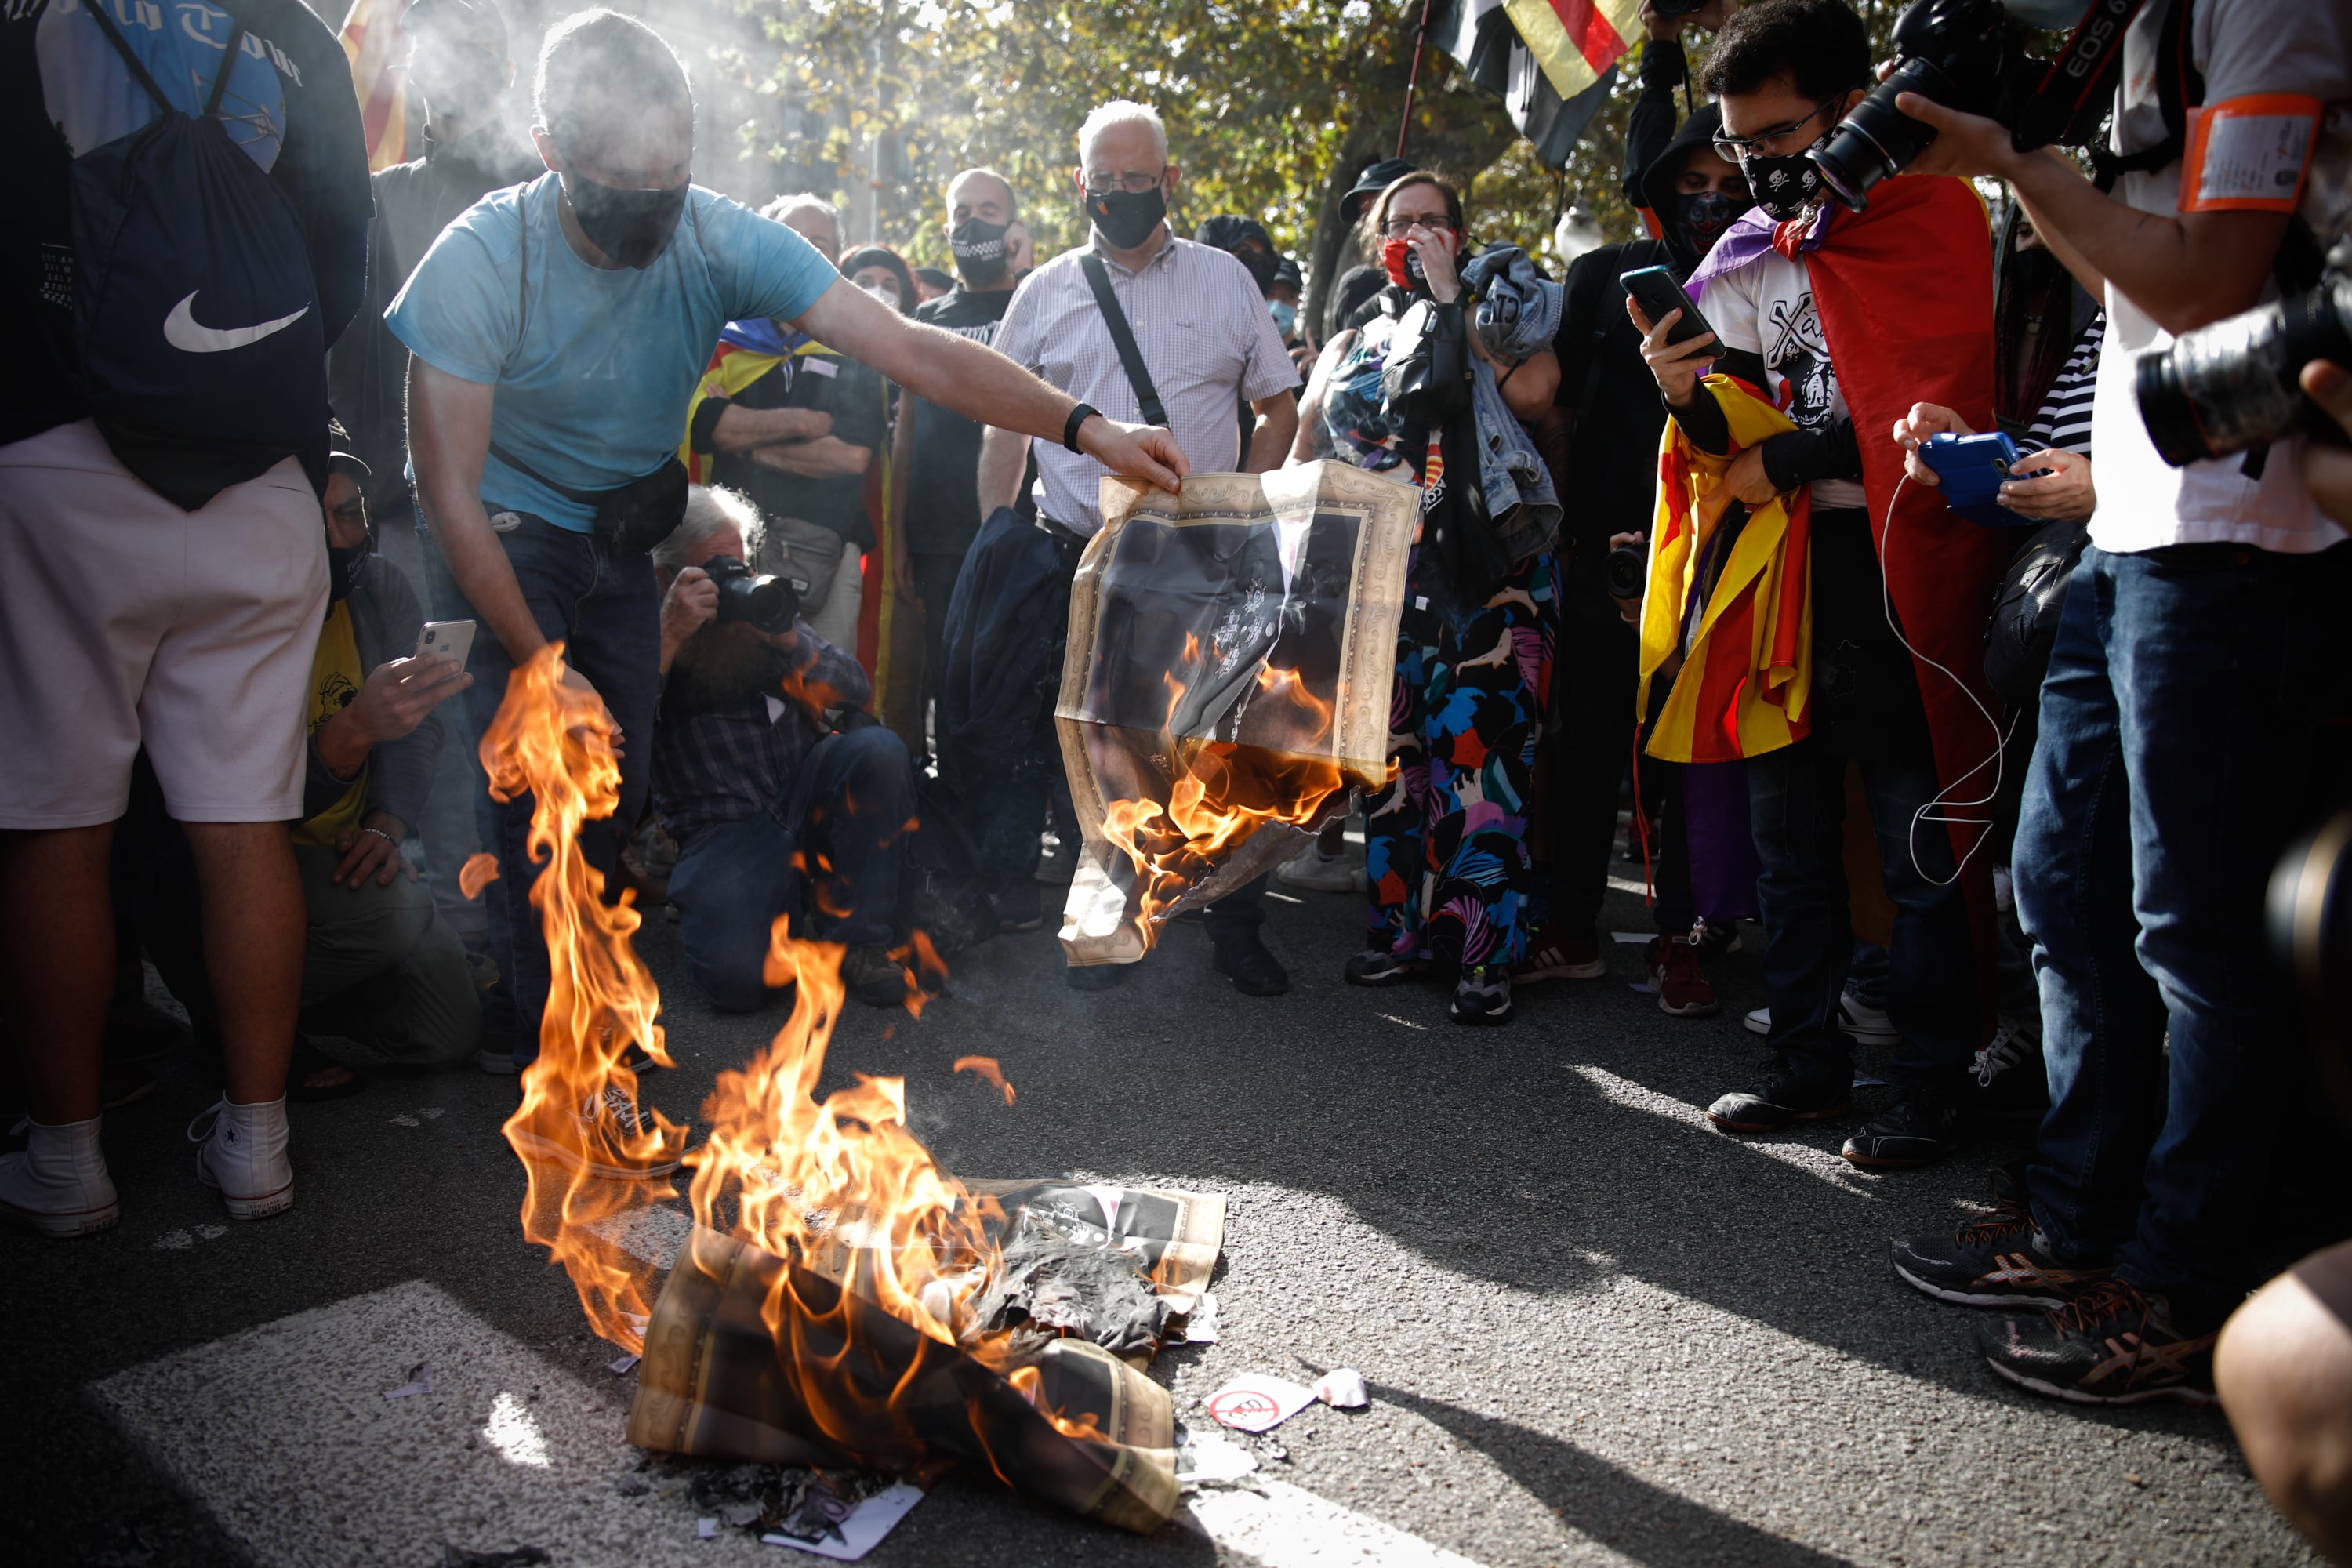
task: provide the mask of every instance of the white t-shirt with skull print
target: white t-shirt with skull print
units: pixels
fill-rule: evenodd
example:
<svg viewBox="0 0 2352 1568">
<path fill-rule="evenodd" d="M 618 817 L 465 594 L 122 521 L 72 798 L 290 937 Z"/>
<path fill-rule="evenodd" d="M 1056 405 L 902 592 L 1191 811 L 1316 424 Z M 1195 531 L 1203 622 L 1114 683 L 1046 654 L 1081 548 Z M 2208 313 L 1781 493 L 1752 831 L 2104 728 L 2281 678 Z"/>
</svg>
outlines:
<svg viewBox="0 0 2352 1568">
<path fill-rule="evenodd" d="M 1848 414 L 1811 290 L 1806 266 L 1769 249 L 1755 260 L 1708 280 L 1700 305 L 1703 313 L 1725 347 L 1759 354 L 1770 374 L 1769 392 L 1795 425 L 1808 430 L 1825 428 Z M 1811 483 L 1811 501 L 1816 510 L 1864 507 L 1866 495 L 1859 479 L 1826 479 Z"/>
</svg>

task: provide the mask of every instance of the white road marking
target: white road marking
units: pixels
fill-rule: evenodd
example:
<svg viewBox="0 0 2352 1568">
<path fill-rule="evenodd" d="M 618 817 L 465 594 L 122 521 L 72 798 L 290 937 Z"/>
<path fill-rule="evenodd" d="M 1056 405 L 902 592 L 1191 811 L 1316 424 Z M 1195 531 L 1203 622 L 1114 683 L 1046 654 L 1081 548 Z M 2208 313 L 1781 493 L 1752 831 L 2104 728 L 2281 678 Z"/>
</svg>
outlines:
<svg viewBox="0 0 2352 1568">
<path fill-rule="evenodd" d="M 1236 1487 L 1202 1489 L 1187 1499 L 1190 1520 L 1206 1535 L 1225 1550 L 1249 1556 L 1266 1568 L 1480 1568 L 1471 1560 L 1285 1481 L 1261 1479 L 1262 1493 Z"/>
</svg>

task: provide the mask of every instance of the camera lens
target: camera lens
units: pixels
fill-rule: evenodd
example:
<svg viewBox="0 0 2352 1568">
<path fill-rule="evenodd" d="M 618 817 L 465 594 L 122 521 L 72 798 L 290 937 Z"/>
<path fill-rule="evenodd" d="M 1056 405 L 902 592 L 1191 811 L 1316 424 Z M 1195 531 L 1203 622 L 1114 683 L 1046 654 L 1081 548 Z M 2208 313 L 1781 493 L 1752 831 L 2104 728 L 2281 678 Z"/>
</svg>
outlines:
<svg viewBox="0 0 2352 1568">
<path fill-rule="evenodd" d="M 1866 205 L 1868 191 L 1881 181 L 1902 171 L 1936 137 L 1933 129 L 1894 108 L 1896 94 L 1911 90 L 1939 103 L 1960 101 L 1951 79 L 1931 61 L 1914 57 L 1904 61 L 1839 123 L 1827 143 L 1808 155 L 1836 198 L 1852 211 L 1861 212 Z"/>
<path fill-rule="evenodd" d="M 1620 546 L 1611 551 L 1604 563 L 1604 578 L 1607 591 L 1612 597 L 1622 600 L 1638 599 L 1643 596 L 1648 568 L 1647 547 Z"/>
<path fill-rule="evenodd" d="M 2352 364 L 2352 279 L 2338 274 L 2295 298 L 2265 305 L 2181 335 L 2169 348 L 2141 354 L 2136 368 L 2137 396 L 2144 425 L 2159 455 L 2172 467 L 2220 457 L 2294 434 L 2305 426 L 2325 435 L 2332 428 L 2302 395 L 2297 381 L 2303 366 L 2318 357 Z"/>
</svg>

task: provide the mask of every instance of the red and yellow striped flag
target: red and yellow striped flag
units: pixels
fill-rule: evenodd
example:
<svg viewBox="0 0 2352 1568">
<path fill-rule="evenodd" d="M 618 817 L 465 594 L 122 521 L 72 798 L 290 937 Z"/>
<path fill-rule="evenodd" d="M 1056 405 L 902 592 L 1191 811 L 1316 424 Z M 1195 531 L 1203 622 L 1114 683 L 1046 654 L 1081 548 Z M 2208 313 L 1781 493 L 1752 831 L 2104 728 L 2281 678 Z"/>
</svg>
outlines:
<svg viewBox="0 0 2352 1568">
<path fill-rule="evenodd" d="M 1738 452 L 1795 426 L 1737 379 L 1717 374 L 1704 383 L 1725 411 L 1732 451 L 1719 458 L 1698 449 L 1670 419 L 1661 443 L 1660 480 L 1641 632 L 1639 712 L 1647 712 L 1651 680 L 1678 651 L 1684 658 L 1646 748 L 1650 755 L 1677 763 L 1724 763 L 1762 754 L 1805 737 L 1811 723 L 1810 494 L 1806 488 L 1753 509 L 1726 553 L 1720 537 L 1732 497 L 1722 476 Z M 1704 566 L 1714 571 L 1714 581 L 1686 650 L 1682 643 L 1687 605 Z M 1723 554 L 1719 570 L 1707 558 Z"/>
<path fill-rule="evenodd" d="M 409 0 L 355 0 L 340 35 L 362 110 L 371 172 L 378 171 L 405 161 L 405 69 L 401 23 Z"/>
<path fill-rule="evenodd" d="M 1641 0 L 1504 0 L 1507 18 L 1560 97 L 1570 100 L 1594 85 L 1642 36 Z"/>
</svg>

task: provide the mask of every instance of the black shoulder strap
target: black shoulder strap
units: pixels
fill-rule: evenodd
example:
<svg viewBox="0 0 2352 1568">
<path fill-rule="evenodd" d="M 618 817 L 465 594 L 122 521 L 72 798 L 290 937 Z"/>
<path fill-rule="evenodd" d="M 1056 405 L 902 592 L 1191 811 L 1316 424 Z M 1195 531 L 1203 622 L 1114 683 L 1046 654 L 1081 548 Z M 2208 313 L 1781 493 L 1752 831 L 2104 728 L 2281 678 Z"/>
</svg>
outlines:
<svg viewBox="0 0 2352 1568">
<path fill-rule="evenodd" d="M 1167 416 L 1126 318 L 1117 300 L 1104 265 L 1098 257 L 1087 252 L 1079 258 L 1137 398 L 1141 417 L 1147 425 L 1166 426 Z"/>
<path fill-rule="evenodd" d="M 242 43 L 247 36 L 246 29 L 240 24 L 234 32 L 216 75 L 205 111 L 207 117 L 216 115 L 236 63 Z M 104 0 L 91 0 L 91 8 L 95 11 Z"/>
<path fill-rule="evenodd" d="M 599 505 L 604 498 L 602 492 L 581 491 L 556 482 L 536 469 L 492 439 L 488 444 L 488 451 L 504 464 L 558 494 L 578 504 L 586 505 Z"/>
<path fill-rule="evenodd" d="M 142 61 L 138 58 L 106 12 L 105 0 L 87 0 L 82 8 L 100 26 L 110 42 L 121 56 L 134 79 L 139 82 L 164 113 L 173 112 L 173 107 Z M 226 56 L 215 83 L 215 102 L 217 106 L 219 86 L 225 82 L 234 64 L 234 56 Z M 241 42 L 242 28 L 237 35 Z"/>
</svg>

